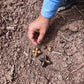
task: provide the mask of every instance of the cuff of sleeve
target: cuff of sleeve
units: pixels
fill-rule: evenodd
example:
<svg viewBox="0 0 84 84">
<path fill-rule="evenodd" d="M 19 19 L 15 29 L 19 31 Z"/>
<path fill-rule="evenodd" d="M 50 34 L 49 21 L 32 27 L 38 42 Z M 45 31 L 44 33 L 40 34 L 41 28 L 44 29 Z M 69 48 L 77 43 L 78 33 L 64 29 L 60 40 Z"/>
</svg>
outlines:
<svg viewBox="0 0 84 84">
<path fill-rule="evenodd" d="M 55 15 L 56 11 L 51 13 L 52 12 L 46 12 L 43 10 L 41 10 L 41 15 L 46 18 L 51 18 Z"/>
<path fill-rule="evenodd" d="M 46 18 L 52 18 L 55 14 L 57 10 L 60 5 L 60 2 L 61 4 L 62 0 L 44 0 L 41 12 L 42 13 L 40 14 Z"/>
</svg>

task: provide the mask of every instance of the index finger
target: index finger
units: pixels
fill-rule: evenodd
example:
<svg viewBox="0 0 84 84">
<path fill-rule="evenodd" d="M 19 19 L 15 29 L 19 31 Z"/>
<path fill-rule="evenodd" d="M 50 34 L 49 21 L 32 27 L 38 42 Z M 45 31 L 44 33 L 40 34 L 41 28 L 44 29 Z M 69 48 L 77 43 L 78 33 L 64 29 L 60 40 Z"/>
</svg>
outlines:
<svg viewBox="0 0 84 84">
<path fill-rule="evenodd" d="M 31 40 L 34 45 L 37 45 L 37 41 L 33 38 L 34 36 L 34 31 L 28 31 L 28 36 L 30 40 Z"/>
</svg>

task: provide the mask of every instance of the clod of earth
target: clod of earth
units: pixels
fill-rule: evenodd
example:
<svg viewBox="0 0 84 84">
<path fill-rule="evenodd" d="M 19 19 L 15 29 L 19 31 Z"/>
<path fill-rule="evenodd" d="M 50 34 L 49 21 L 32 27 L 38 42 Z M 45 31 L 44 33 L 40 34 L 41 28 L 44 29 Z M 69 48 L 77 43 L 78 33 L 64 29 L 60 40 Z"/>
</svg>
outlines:
<svg viewBox="0 0 84 84">
<path fill-rule="evenodd" d="M 7 30 L 0 30 L 0 36 L 2 36 L 7 33 Z"/>
<path fill-rule="evenodd" d="M 33 52 L 35 56 L 37 56 L 41 54 L 41 50 L 38 48 L 34 48 L 36 49 L 32 50 L 32 54 Z"/>
<path fill-rule="evenodd" d="M 44 49 L 47 49 L 47 46 L 45 45 L 41 47 Z"/>
<path fill-rule="evenodd" d="M 53 62 L 51 62 L 49 57 L 47 56 L 43 56 L 45 57 L 40 59 L 40 60 L 42 67 L 45 67 L 51 64 Z"/>
<path fill-rule="evenodd" d="M 52 52 L 52 47 L 50 46 L 48 46 L 48 51 Z"/>
</svg>

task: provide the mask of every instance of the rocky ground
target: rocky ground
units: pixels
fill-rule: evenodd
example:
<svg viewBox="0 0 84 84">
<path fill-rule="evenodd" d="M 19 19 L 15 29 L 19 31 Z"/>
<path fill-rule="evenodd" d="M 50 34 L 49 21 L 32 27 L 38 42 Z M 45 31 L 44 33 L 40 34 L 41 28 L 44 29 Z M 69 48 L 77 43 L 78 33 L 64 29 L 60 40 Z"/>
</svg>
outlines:
<svg viewBox="0 0 84 84">
<path fill-rule="evenodd" d="M 0 3 L 0 84 L 84 84 L 84 6 L 83 4 L 79 4 L 75 5 L 71 8 L 68 10 L 57 13 L 53 19 L 52 17 L 50 24 L 49 29 L 46 35 L 40 48 L 42 52 L 42 54 L 37 57 L 35 57 L 31 51 L 36 47 L 29 41 L 27 33 L 28 29 L 28 25 L 36 18 L 39 16 L 42 4 L 42 1 L 40 0 L 1 0 Z M 46 54 L 50 59 L 52 62 L 52 64 L 44 68 L 42 67 L 40 62 L 39 59 L 45 56 Z M 42 45 L 51 46 L 53 47 L 53 52 L 49 52 L 47 49 L 43 49 Z"/>
</svg>

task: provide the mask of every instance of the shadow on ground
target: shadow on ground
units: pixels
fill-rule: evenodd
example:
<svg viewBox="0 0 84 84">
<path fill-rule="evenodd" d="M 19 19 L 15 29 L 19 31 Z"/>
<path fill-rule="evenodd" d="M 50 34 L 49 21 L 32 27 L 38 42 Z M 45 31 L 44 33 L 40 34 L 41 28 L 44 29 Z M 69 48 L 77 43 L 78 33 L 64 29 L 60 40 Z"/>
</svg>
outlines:
<svg viewBox="0 0 84 84">
<path fill-rule="evenodd" d="M 83 16 L 80 12 L 79 10 L 81 9 L 78 9 L 76 5 L 74 6 L 70 9 L 66 11 L 62 11 L 62 12 L 56 14 L 56 16 L 51 20 L 49 28 L 47 32 L 43 41 L 43 44 L 45 44 L 51 41 L 52 40 L 54 40 L 57 35 L 57 32 L 61 30 L 60 29 L 64 28 L 62 27 L 68 24 L 71 24 L 76 21 L 83 20 L 84 20 Z M 81 8 L 82 11 L 83 5 L 79 5 L 77 6 Z"/>
</svg>

